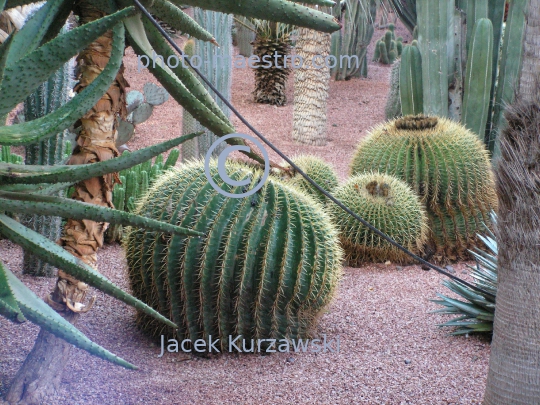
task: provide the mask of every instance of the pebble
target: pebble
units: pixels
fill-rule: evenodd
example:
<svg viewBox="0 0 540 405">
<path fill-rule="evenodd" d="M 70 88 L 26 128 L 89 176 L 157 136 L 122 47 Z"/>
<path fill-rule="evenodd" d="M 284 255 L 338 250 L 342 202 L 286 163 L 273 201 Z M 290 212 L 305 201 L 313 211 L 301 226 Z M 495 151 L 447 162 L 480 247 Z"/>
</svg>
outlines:
<svg viewBox="0 0 540 405">
<path fill-rule="evenodd" d="M 411 363 L 411 360 L 407 359 L 403 362 L 405 362 L 406 365 L 407 363 L 407 365 Z"/>
<path fill-rule="evenodd" d="M 289 363 L 294 363 L 295 361 L 296 360 L 292 357 L 290 357 L 285 360 Z"/>
<path fill-rule="evenodd" d="M 449 265 L 447 265 L 446 268 L 447 271 L 453 274 L 455 274 L 456 273 L 453 267 Z"/>
<path fill-rule="evenodd" d="M 403 267 L 401 266 L 396 266 L 396 270 L 398 271 L 402 271 L 403 269 Z"/>
<path fill-rule="evenodd" d="M 463 269 L 462 274 L 467 274 L 468 273 L 465 269 L 464 271 Z"/>
</svg>

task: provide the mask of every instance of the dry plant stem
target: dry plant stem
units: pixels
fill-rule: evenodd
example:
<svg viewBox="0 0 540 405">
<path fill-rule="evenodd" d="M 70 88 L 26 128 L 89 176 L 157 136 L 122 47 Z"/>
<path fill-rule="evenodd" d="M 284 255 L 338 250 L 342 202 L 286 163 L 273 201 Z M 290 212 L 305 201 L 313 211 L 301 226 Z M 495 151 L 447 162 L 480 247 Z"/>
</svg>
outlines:
<svg viewBox="0 0 540 405">
<path fill-rule="evenodd" d="M 324 58 L 330 53 L 330 35 L 305 28 L 300 28 L 298 40 L 296 46 L 296 52 L 306 63 L 302 68 L 294 69 L 295 77 L 293 124 L 293 140 L 301 143 L 318 146 L 326 145 L 327 141 L 326 131 L 327 123 L 327 104 L 330 75 L 330 69 L 324 64 Z M 323 67 L 317 68 L 310 63 L 315 56 L 317 56 L 315 63 Z"/>
<path fill-rule="evenodd" d="M 69 358 L 70 344 L 42 330 L 39 335 L 34 347 L 16 376 L 6 398 L 9 404 L 41 404 L 46 395 L 57 389 L 61 380 L 62 372 Z M 99 162 L 111 159 L 119 155 L 114 143 L 116 134 L 115 123 L 116 114 L 126 117 L 125 96 L 125 89 L 128 85 L 122 74 L 124 68 L 121 68 L 114 83 L 107 92 L 85 116 L 81 118 L 81 131 L 77 139 L 77 145 L 68 163 L 73 165 Z M 66 250 L 90 266 L 97 268 L 97 251 L 103 244 L 104 233 L 109 224 L 85 220 L 77 220 L 69 219 L 59 242 Z M 59 270 L 56 286 L 47 300 L 49 304 L 71 322 L 75 322 L 79 313 L 88 311 L 93 303 L 93 299 L 86 303 L 87 285 Z M 80 92 L 98 76 L 108 63 L 112 48 L 112 32 L 108 32 L 99 38 L 78 56 L 77 60 L 79 76 L 75 91 Z M 112 208 L 112 189 L 115 183 L 119 181 L 116 173 L 87 180 L 76 185 L 73 199 Z M 93 7 L 91 1 L 81 1 L 78 6 L 82 24 L 101 18 L 104 14 Z"/>
<path fill-rule="evenodd" d="M 540 264 L 540 251 L 538 247 L 540 237 L 540 85 L 536 84 L 535 97 L 530 100 L 528 95 L 520 95 L 520 99 L 507 110 L 508 127 L 501 133 L 501 157 L 496 171 L 498 184 L 499 204 L 497 229 L 499 276 L 493 338 L 484 405 L 540 405 L 540 334 Z"/>
</svg>

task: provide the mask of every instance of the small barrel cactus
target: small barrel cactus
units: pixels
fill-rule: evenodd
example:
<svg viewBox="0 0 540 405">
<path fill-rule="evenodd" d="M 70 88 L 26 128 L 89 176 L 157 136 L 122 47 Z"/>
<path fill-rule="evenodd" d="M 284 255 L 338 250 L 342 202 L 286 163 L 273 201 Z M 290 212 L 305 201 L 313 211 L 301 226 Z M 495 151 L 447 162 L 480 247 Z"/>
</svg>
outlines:
<svg viewBox="0 0 540 405">
<path fill-rule="evenodd" d="M 421 116 L 407 116 L 379 125 L 360 143 L 351 163 L 351 175 L 359 174 L 369 171 L 378 171 L 393 175 L 408 183 L 421 199 L 426 208 L 429 217 L 430 237 L 429 247 L 426 253 L 437 261 L 454 260 L 469 257 L 467 251 L 475 246 L 477 233 L 483 229 L 483 223 L 489 224 L 489 212 L 496 208 L 497 201 L 492 170 L 487 150 L 474 134 L 461 125 L 445 118 L 429 117 Z"/>
<path fill-rule="evenodd" d="M 346 183 L 335 190 L 335 196 L 354 212 L 385 233 L 406 248 L 416 253 L 421 253 L 427 238 L 427 216 L 419 199 L 406 183 L 390 175 L 375 173 L 367 173 L 351 177 Z M 410 257 L 384 239 L 375 234 L 336 205 L 331 203 L 328 209 L 340 233 L 340 238 L 349 266 L 358 266 L 365 262 L 384 262 L 388 260 L 398 263 L 407 263 L 411 261 Z"/>
<path fill-rule="evenodd" d="M 306 155 L 298 155 L 291 160 L 305 173 L 324 189 L 331 193 L 338 185 L 338 180 L 337 175 L 332 167 L 327 163 L 321 159 L 314 156 Z M 291 171 L 281 178 L 288 184 L 309 195 L 323 204 L 326 204 L 326 197 L 292 168 Z M 285 167 L 289 167 L 286 163 Z"/>
<path fill-rule="evenodd" d="M 340 275 L 342 254 L 335 229 L 319 203 L 271 177 L 258 192 L 247 198 L 229 198 L 214 190 L 206 177 L 203 162 L 195 161 L 169 171 L 156 182 L 136 208 L 138 214 L 191 228 L 206 233 L 204 238 L 165 235 L 160 233 L 130 230 L 126 238 L 127 257 L 131 287 L 134 295 L 174 321 L 179 327 L 176 337 L 193 341 L 202 338 L 220 339 L 221 351 L 227 351 L 229 338 L 238 339 L 239 345 L 252 339 L 296 339 L 307 335 L 317 316 L 331 298 Z M 259 183 L 262 172 L 243 164 L 230 162 L 226 164 L 227 176 L 236 181 L 251 181 L 249 186 L 230 186 L 221 179 L 215 161 L 210 167 L 210 174 L 221 190 L 240 195 Z M 139 326 L 154 336 L 166 333 L 162 325 L 139 312 L 137 319 Z"/>
</svg>

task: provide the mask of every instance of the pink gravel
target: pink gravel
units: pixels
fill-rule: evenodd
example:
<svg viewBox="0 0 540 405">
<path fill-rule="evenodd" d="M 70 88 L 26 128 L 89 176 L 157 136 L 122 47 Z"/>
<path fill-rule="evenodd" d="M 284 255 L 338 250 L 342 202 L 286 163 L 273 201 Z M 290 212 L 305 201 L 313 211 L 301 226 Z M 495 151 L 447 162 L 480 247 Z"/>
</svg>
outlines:
<svg viewBox="0 0 540 405">
<path fill-rule="evenodd" d="M 138 371 L 127 371 L 77 349 L 72 350 L 72 360 L 64 372 L 61 389 L 44 403 L 51 404 L 294 404 L 430 404 L 481 404 L 485 386 L 489 354 L 489 341 L 480 337 L 453 337 L 435 326 L 447 318 L 427 313 L 437 307 L 429 301 L 439 292 L 448 293 L 441 283 L 443 277 L 432 271 L 422 271 L 419 266 L 399 267 L 392 265 L 376 264 L 359 268 L 346 268 L 335 299 L 322 316 L 316 331 L 320 335 L 326 334 L 328 339 L 340 339 L 340 353 L 278 353 L 266 356 L 226 354 L 207 359 L 197 358 L 187 354 L 166 354 L 158 359 L 161 348 L 136 329 L 133 309 L 101 293 L 93 310 L 81 319 L 78 326 L 87 336 L 107 349 L 140 367 Z M 372 126 L 382 120 L 388 85 L 389 67 L 370 63 L 369 78 L 331 84 L 328 121 L 329 143 L 326 147 L 307 147 L 291 141 L 292 104 L 279 108 L 254 104 L 250 97 L 254 79 L 248 71 L 234 71 L 233 104 L 265 135 L 290 156 L 296 153 L 312 153 L 332 163 L 343 180 L 348 175 L 348 163 L 356 145 Z M 0 398 L 33 345 L 39 329 L 30 323 L 15 325 L 0 317 Z M 181 109 L 170 99 L 165 105 L 157 108 L 152 118 L 139 126 L 131 146 L 135 149 L 179 135 L 181 128 Z M 54 280 L 21 276 L 22 249 L 5 240 L 0 240 L 0 257 L 40 297 L 51 290 Z M 123 289 L 128 289 L 124 253 L 119 245 L 104 247 L 99 256 L 99 270 Z M 136 58 L 129 50 L 126 65 L 126 75 L 132 87 L 140 90 L 146 81 L 157 82 L 146 72 L 136 72 Z M 460 263 L 453 266 L 459 276 L 467 277 L 465 264 Z M 407 36 L 402 27 L 398 25 L 398 35 Z M 292 102 L 292 80 L 288 97 Z M 384 31 L 375 31 L 376 40 Z"/>
</svg>

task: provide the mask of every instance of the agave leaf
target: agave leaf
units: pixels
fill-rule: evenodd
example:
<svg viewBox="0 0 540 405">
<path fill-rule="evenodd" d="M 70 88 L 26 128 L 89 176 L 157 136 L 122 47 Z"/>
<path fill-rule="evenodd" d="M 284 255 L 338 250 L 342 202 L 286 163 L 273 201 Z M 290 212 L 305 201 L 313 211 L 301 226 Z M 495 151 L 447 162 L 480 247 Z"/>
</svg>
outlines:
<svg viewBox="0 0 540 405">
<path fill-rule="evenodd" d="M 0 114 L 6 114 L 22 101 L 55 72 L 62 67 L 64 63 L 85 48 L 92 42 L 127 16 L 132 15 L 135 11 L 133 6 L 89 23 L 85 24 L 59 36 L 35 50 L 24 56 L 16 62 L 7 64 L 4 73 L 1 90 L 3 94 L 8 94 L 11 96 L 0 98 Z"/>
<path fill-rule="evenodd" d="M 165 0 L 155 0 L 149 9 L 157 17 L 168 24 L 173 28 L 183 33 L 204 41 L 215 41 L 214 37 L 206 30 L 185 13 L 178 7 Z"/>
<path fill-rule="evenodd" d="M 124 49 L 124 29 L 123 25 L 119 24 L 113 29 L 113 45 L 110 59 L 105 68 L 93 82 L 68 102 L 53 112 L 37 119 L 19 124 L 0 127 L 0 144 L 5 145 L 19 145 L 35 143 L 60 132 L 72 125 L 83 115 L 92 108 L 108 89 L 114 80 L 121 65 Z"/>
<path fill-rule="evenodd" d="M 0 261 L 0 315 L 1 315 L 13 321 L 23 322 L 25 319 L 9 285 L 6 272 L 8 271 L 4 265 L 2 261 Z"/>
<path fill-rule="evenodd" d="M 64 0 L 53 0 L 48 1 L 27 20 L 24 25 L 16 34 L 13 41 L 14 47 L 9 53 L 8 58 L 8 64 L 12 64 L 16 62 L 25 55 L 35 50 L 40 44 L 48 29 L 65 2 Z"/>
<path fill-rule="evenodd" d="M 7 192 L 0 191 L 0 210 L 10 212 L 54 216 L 81 220 L 86 219 L 101 222 L 111 223 L 148 229 L 152 231 L 194 236 L 203 236 L 205 234 L 185 228 L 179 227 L 174 225 L 118 210 L 112 209 L 61 197 L 19 193 Z"/>
<path fill-rule="evenodd" d="M 13 242 L 19 245 L 24 249 L 31 252 L 40 259 L 63 270 L 77 279 L 84 282 L 117 299 L 139 310 L 176 329 L 176 325 L 147 305 L 122 290 L 97 271 L 66 251 L 61 247 L 38 233 L 24 226 L 5 215 L 0 214 L 0 233 Z"/>
<path fill-rule="evenodd" d="M 126 361 L 116 356 L 90 340 L 70 323 L 61 316 L 48 305 L 40 299 L 11 272 L 7 268 L 2 268 L 5 272 L 7 281 L 20 308 L 25 317 L 33 323 L 37 325 L 58 337 L 96 356 L 113 363 L 129 369 L 137 369 L 137 367 Z M 1 262 L 0 269 L 2 269 Z"/>
<path fill-rule="evenodd" d="M 180 144 L 201 134 L 203 132 L 198 132 L 163 142 L 128 154 L 124 154 L 119 157 L 105 161 L 96 163 L 81 165 L 62 165 L 52 166 L 30 165 L 21 165 L 0 163 L 0 184 L 28 184 L 51 183 L 77 182 L 94 177 L 102 176 L 108 173 L 118 172 L 144 162 Z"/>
<path fill-rule="evenodd" d="M 314 9 L 285 0 L 245 0 L 241 1 L 233 0 L 172 0 L 171 2 L 179 6 L 184 4 L 198 7 L 209 10 L 240 15 L 259 19 L 263 20 L 267 20 L 304 27 L 323 32 L 331 33 L 340 29 L 340 25 L 335 18 L 330 15 Z"/>
</svg>

